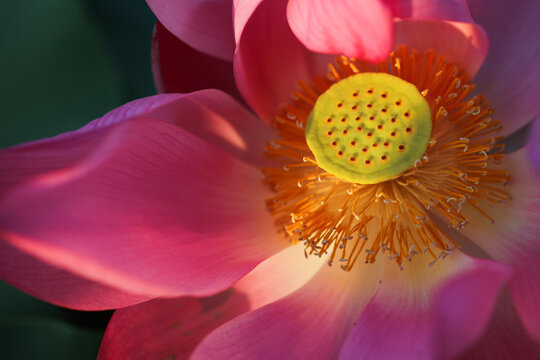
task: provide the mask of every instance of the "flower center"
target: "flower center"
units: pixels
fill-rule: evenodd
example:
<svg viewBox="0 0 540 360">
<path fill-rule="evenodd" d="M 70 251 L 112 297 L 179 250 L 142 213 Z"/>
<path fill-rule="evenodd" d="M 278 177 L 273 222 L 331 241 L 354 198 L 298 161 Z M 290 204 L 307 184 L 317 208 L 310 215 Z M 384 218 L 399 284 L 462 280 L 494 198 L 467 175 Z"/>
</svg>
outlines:
<svg viewBox="0 0 540 360">
<path fill-rule="evenodd" d="M 432 127 L 430 106 L 414 85 L 395 76 L 383 73 L 361 73 L 347 77 L 334 84 L 318 98 L 308 118 L 305 133 L 307 143 L 320 167 L 329 173 L 349 182 L 364 184 L 374 184 L 394 178 L 409 168 L 425 154 L 431 134 Z"/>
<path fill-rule="evenodd" d="M 280 137 L 267 144 L 267 155 L 277 165 L 263 169 L 266 181 L 275 193 L 267 202 L 269 210 L 274 216 L 277 230 L 293 242 L 303 242 L 306 255 L 327 256 L 329 265 L 337 261 L 347 272 L 360 260 L 371 264 L 382 254 L 399 265 L 416 256 L 430 256 L 430 265 L 447 256 L 458 246 L 433 219 L 438 217 L 459 230 L 468 223 L 470 211 L 480 214 L 488 221 L 493 221 L 483 204 L 503 202 L 511 196 L 501 188 L 509 180 L 509 173 L 497 167 L 503 157 L 502 137 L 495 134 L 502 129 L 498 122 L 491 119 L 492 110 L 482 95 L 470 96 L 474 86 L 468 82 L 467 75 L 456 66 L 430 50 L 421 54 L 402 46 L 391 53 L 388 60 L 375 65 L 342 56 L 336 58 L 326 75 L 312 79 L 312 83 L 298 82 L 300 90 L 293 93 L 291 103 L 283 107 L 273 123 Z"/>
</svg>

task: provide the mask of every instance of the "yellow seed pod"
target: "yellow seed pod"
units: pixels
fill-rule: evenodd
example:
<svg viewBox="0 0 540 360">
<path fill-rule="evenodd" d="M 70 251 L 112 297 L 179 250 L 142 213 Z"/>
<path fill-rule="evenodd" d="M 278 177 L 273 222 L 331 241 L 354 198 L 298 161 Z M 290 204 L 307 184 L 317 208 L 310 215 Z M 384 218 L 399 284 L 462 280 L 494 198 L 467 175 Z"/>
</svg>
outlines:
<svg viewBox="0 0 540 360">
<path fill-rule="evenodd" d="M 346 78 L 334 84 L 318 98 L 309 116 L 306 126 L 305 135 L 307 143 L 314 155 L 319 166 L 328 172 L 347 181 L 363 184 L 372 184 L 382 182 L 396 177 L 412 166 L 425 153 L 431 136 L 432 124 L 430 107 L 426 100 L 414 85 L 395 76 L 383 73 L 361 73 Z"/>
</svg>

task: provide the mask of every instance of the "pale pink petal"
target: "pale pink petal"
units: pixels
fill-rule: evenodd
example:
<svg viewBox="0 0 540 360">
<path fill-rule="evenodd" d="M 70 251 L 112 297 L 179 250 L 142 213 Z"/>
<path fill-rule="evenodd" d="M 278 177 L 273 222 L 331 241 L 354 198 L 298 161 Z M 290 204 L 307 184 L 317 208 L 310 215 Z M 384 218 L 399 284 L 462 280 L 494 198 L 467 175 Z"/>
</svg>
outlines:
<svg viewBox="0 0 540 360">
<path fill-rule="evenodd" d="M 302 286 L 310 280 L 319 270 L 321 266 L 325 266 L 327 264 L 319 258 L 313 256 L 306 259 L 304 253 L 304 246 L 300 245 L 291 246 L 261 263 L 249 274 L 235 284 L 234 288 L 248 297 L 252 309 L 258 308 L 288 295 Z"/>
<path fill-rule="evenodd" d="M 154 357 L 163 358 L 174 355 L 176 359 L 184 359 L 188 357 L 199 342 L 209 333 L 222 324 L 242 314 L 282 298 L 305 284 L 326 263 L 314 257 L 305 260 L 302 245 L 290 247 L 264 261 L 253 271 L 224 293 L 208 298 L 197 299 L 191 298 L 180 298 L 172 300 L 157 300 L 117 311 L 108 326 L 100 352 L 100 359 L 150 358 Z"/>
<path fill-rule="evenodd" d="M 193 353 L 193 359 L 250 359 L 254 358 L 275 359 L 331 359 L 336 357 L 346 336 L 353 326 L 353 323 L 373 294 L 378 283 L 381 268 L 378 264 L 370 265 L 360 264 L 348 274 L 337 267 L 325 266 L 303 287 L 285 298 L 243 315 L 223 325 L 206 337 Z"/>
<path fill-rule="evenodd" d="M 379 0 L 290 0 L 287 9 L 287 16 L 291 29 L 298 39 L 309 49 L 316 52 L 335 54 L 341 54 L 362 59 L 373 62 L 378 62 L 386 59 L 393 46 L 394 28 L 392 18 L 392 13 L 389 7 Z"/>
<path fill-rule="evenodd" d="M 469 224 L 462 230 L 463 234 L 483 248 L 490 256 L 498 261 L 511 265 L 514 269 L 516 274 L 509 284 L 517 309 L 527 329 L 533 337 L 540 340 L 540 308 L 537 303 L 540 298 L 540 264 L 538 260 L 540 256 L 540 225 L 538 213 L 540 206 L 540 176 L 535 172 L 529 156 L 529 149 L 538 146 L 538 141 L 529 141 L 526 147 L 506 156 L 500 167 L 509 171 L 512 177 L 509 183 L 504 189 L 511 195 L 512 199 L 500 204 L 485 202 L 479 205 L 493 220 L 493 222 L 472 209 L 465 207 L 462 212 L 469 219 Z"/>
<path fill-rule="evenodd" d="M 118 124 L 101 137 L 95 148 L 70 166 L 32 178 L 6 194 L 0 206 L 0 226 L 2 237 L 16 247 L 52 264 L 98 282 L 134 293 L 168 296 L 187 294 L 206 295 L 225 289 L 249 272 L 260 262 L 286 245 L 284 241 L 275 239 L 275 230 L 264 204 L 267 196 L 259 169 L 250 166 L 174 124 L 149 118 L 139 118 Z M 31 145 L 2 153 L 8 157 L 23 159 L 28 166 L 40 152 L 39 142 L 34 149 Z M 81 134 L 84 147 L 87 136 L 95 136 L 94 130 Z M 72 140 L 73 151 L 77 152 L 77 142 Z M 191 112 L 178 112 L 178 116 L 188 116 Z"/>
<path fill-rule="evenodd" d="M 152 68 L 157 91 L 163 93 L 186 93 L 204 89 L 219 89 L 233 96 L 237 99 L 242 99 L 236 87 L 233 72 L 232 62 L 220 59 L 195 50 L 169 32 L 159 21 L 154 29 L 152 44 Z"/>
<path fill-rule="evenodd" d="M 147 0 L 148 4 L 158 19 L 169 31 L 192 47 L 200 51 L 224 60 L 232 60 L 235 45 L 233 29 L 233 15 L 232 0 L 201 0 L 197 1 L 189 0 Z"/>
<path fill-rule="evenodd" d="M 83 278 L 45 263 L 25 253 L 0 240 L 0 277 L 14 286 L 42 300 L 60 306 L 80 310 L 104 310 L 125 307 L 149 300 L 151 297 L 130 294 Z"/>
<path fill-rule="evenodd" d="M 220 325 L 247 311 L 249 307 L 249 301 L 245 296 L 232 289 L 209 298 L 183 298 L 163 300 L 156 300 L 116 311 L 110 321 L 102 342 L 98 358 L 102 360 L 139 359 L 188 359 L 193 350 L 204 337 Z"/>
<path fill-rule="evenodd" d="M 473 22 L 465 1 L 466 0 L 383 0 L 391 9 L 394 17 L 405 19 L 423 19 L 446 20 L 465 22 Z"/>
<path fill-rule="evenodd" d="M 257 7 L 263 0 L 233 0 L 234 27 L 235 39 L 236 43 L 238 44 L 245 26 L 251 16 Z"/>
<path fill-rule="evenodd" d="M 495 308 L 489 324 L 483 334 L 481 339 L 459 357 L 460 360 L 483 360 L 487 359 L 494 360 L 523 359 L 537 359 L 540 352 L 540 343 L 536 342 L 528 335 L 523 326 L 515 309 L 510 296 L 507 291 L 504 291 Z"/>
<path fill-rule="evenodd" d="M 427 20 L 401 20 L 396 22 L 396 27 L 395 44 L 399 45 L 403 44 L 420 52 L 431 49 L 438 55 L 443 55 L 448 60 L 466 71 L 470 79 L 474 77 L 487 55 L 489 46 L 489 41 L 485 32 L 481 27 L 471 23 L 451 21 Z"/>
<path fill-rule="evenodd" d="M 444 351 L 459 352 L 478 338 L 487 321 L 500 287 L 509 274 L 506 268 L 490 261 L 474 259 L 455 251 L 444 260 L 440 260 L 430 267 L 426 266 L 429 259 L 424 256 L 404 265 L 405 269 L 400 271 L 395 265 L 385 267 L 385 271 L 380 289 L 363 311 L 342 349 L 339 359 L 431 359 L 450 354 Z M 453 349 L 447 349 L 447 341 L 452 341 Z M 463 332 L 462 325 L 467 324 L 468 328 Z"/>
<path fill-rule="evenodd" d="M 502 122 L 504 126 L 503 135 L 509 135 L 534 119 L 539 113 L 540 93 L 539 89 L 540 77 L 540 69 L 538 65 L 540 56 L 540 47 L 538 25 L 538 15 L 540 11 L 540 1 L 532 0 L 509 1 L 505 0 L 468 0 L 474 20 L 485 28 L 491 41 L 491 47 L 489 55 L 475 80 L 478 85 L 478 92 L 483 94 L 492 104 L 495 110 L 494 119 Z"/>
<path fill-rule="evenodd" d="M 299 80 L 309 81 L 315 76 L 320 76 L 325 74 L 327 70 L 327 65 L 331 60 L 330 56 L 314 54 L 306 49 L 291 32 L 285 15 L 287 0 L 277 0 L 275 1 L 263 1 L 255 10 L 245 27 L 235 55 L 234 68 L 237 85 L 244 98 L 250 106 L 263 120 L 268 121 L 278 113 L 280 105 L 290 101 L 290 95 Z"/>
</svg>

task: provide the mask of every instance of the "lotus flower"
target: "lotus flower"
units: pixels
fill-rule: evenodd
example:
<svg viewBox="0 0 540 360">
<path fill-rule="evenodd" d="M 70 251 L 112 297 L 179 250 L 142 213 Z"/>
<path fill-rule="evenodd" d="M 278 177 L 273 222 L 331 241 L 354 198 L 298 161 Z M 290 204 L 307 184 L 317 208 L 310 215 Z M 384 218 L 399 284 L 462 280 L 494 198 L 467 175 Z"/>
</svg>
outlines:
<svg viewBox="0 0 540 360">
<path fill-rule="evenodd" d="M 2 236 L 1 277 L 10 283 L 42 299 L 67 307 L 89 310 L 119 308 L 111 320 L 99 354 L 102 359 L 145 358 L 381 358 L 420 359 L 465 357 L 530 358 L 536 355 L 540 336 L 537 204 L 540 198 L 539 126 L 534 124 L 524 148 L 504 156 L 500 140 L 537 117 L 539 71 L 535 66 L 539 50 L 534 33 L 538 2 L 470 4 L 472 15 L 487 31 L 493 47 L 487 59 L 487 35 L 461 1 L 234 1 L 232 22 L 230 1 L 147 1 L 163 25 L 158 24 L 153 51 L 156 82 L 161 91 L 191 91 L 209 85 L 229 92 L 202 90 L 184 94 L 163 94 L 126 104 L 76 131 L 1 151 L 0 227 Z M 254 114 L 237 100 L 236 87 Z M 231 83 L 232 59 L 236 84 Z"/>
</svg>

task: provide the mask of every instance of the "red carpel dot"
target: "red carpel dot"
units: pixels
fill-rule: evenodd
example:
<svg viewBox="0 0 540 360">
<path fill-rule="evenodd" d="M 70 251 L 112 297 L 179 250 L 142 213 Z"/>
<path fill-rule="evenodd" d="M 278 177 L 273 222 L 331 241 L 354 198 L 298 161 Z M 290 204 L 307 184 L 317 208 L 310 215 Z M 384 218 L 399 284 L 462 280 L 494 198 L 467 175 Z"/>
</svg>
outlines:
<svg viewBox="0 0 540 360">
<path fill-rule="evenodd" d="M 362 131 L 362 127 L 359 126 L 355 129 L 360 132 Z"/>
<path fill-rule="evenodd" d="M 394 123 L 396 123 L 396 118 L 392 117 L 394 118 L 391 118 L 391 122 Z"/>
<path fill-rule="evenodd" d="M 389 142 L 385 142 L 383 145 L 386 147 L 388 147 L 390 145 Z"/>
<path fill-rule="evenodd" d="M 368 148 L 363 148 L 362 150 L 365 154 L 368 150 Z"/>
<path fill-rule="evenodd" d="M 404 115 L 407 119 L 408 118 L 410 117 L 410 113 L 409 112 L 405 112 Z"/>
<path fill-rule="evenodd" d="M 401 104 L 402 104 L 400 100 L 399 100 L 395 102 L 396 107 L 397 106 L 401 106 Z"/>
<path fill-rule="evenodd" d="M 371 161 L 369 160 L 365 160 L 364 164 L 365 162 L 365 165 L 368 165 L 368 167 L 371 163 Z"/>
<path fill-rule="evenodd" d="M 355 162 L 356 160 L 356 158 L 354 157 L 350 157 L 350 159 L 348 159 L 352 162 Z"/>
<path fill-rule="evenodd" d="M 387 98 L 388 95 L 386 93 L 382 93 L 381 96 L 383 98 Z"/>
<path fill-rule="evenodd" d="M 403 145 L 399 145 L 398 149 L 400 150 L 398 151 L 404 151 L 405 150 L 405 146 Z"/>
<path fill-rule="evenodd" d="M 341 117 L 341 122 L 344 123 L 345 123 L 347 119 L 344 117 L 342 119 Z"/>
<path fill-rule="evenodd" d="M 406 132 L 409 133 L 413 132 L 412 131 L 412 128 L 406 128 Z"/>
<path fill-rule="evenodd" d="M 396 135 L 395 131 L 394 133 L 393 131 L 391 134 L 392 137 L 395 137 Z"/>
<path fill-rule="evenodd" d="M 369 94 L 373 94 L 374 90 L 372 89 L 368 89 L 367 92 Z"/>
<path fill-rule="evenodd" d="M 338 156 L 343 156 L 344 152 L 343 154 L 343 151 L 339 150 L 341 151 L 338 151 Z"/>
<path fill-rule="evenodd" d="M 357 92 L 352 93 L 353 98 L 354 97 L 358 97 L 359 95 L 360 94 L 356 91 Z"/>
<path fill-rule="evenodd" d="M 377 129 L 382 130 L 383 128 L 383 124 L 382 126 L 381 124 L 377 126 Z"/>
<path fill-rule="evenodd" d="M 332 123 L 332 118 L 327 118 L 326 121 L 328 123 Z"/>
<path fill-rule="evenodd" d="M 378 147 L 378 143 L 373 143 L 372 146 L 374 148 Z"/>
<path fill-rule="evenodd" d="M 350 142 L 351 147 L 352 146 L 355 146 L 356 144 L 356 143 L 354 140 Z"/>
<path fill-rule="evenodd" d="M 381 158 L 381 160 L 385 161 L 389 158 L 385 155 L 382 155 Z"/>
<path fill-rule="evenodd" d="M 361 119 L 360 115 L 359 117 L 358 115 L 355 119 L 356 121 L 360 121 Z"/>
<path fill-rule="evenodd" d="M 338 102 L 336 106 L 339 108 L 343 107 L 343 103 L 340 102 L 339 104 Z"/>
</svg>

